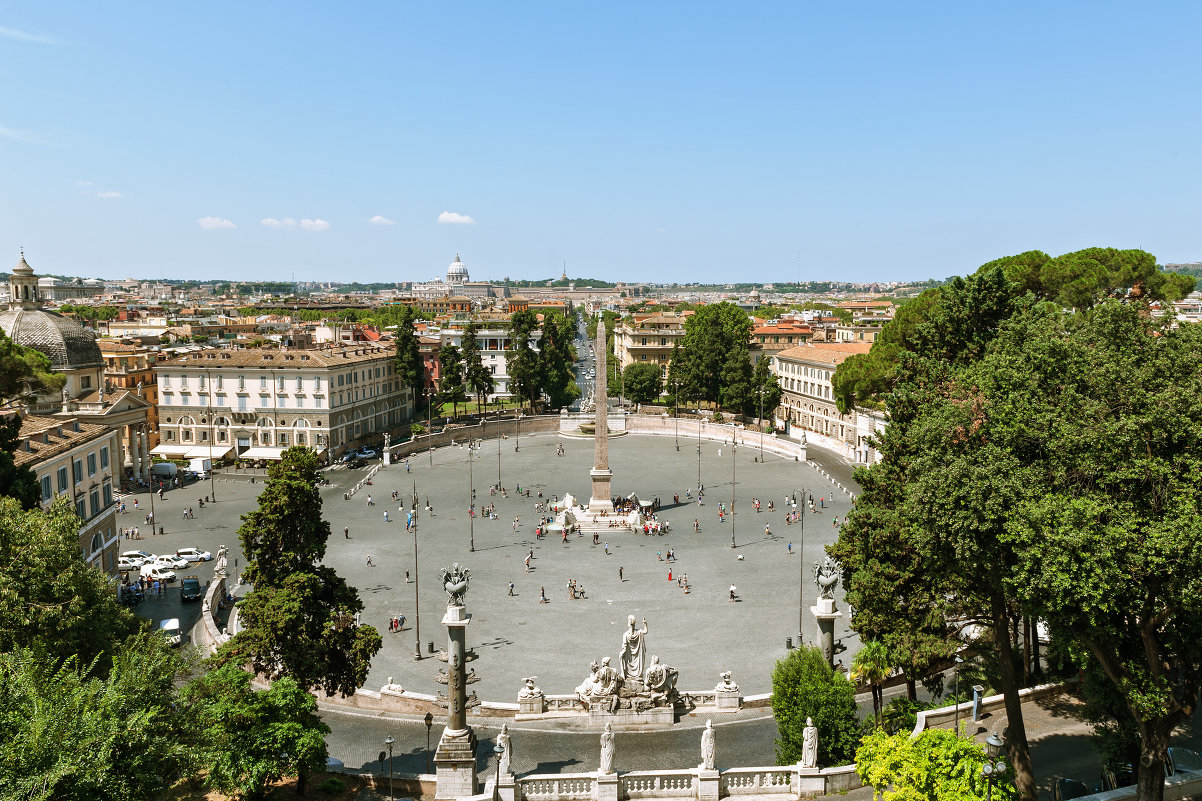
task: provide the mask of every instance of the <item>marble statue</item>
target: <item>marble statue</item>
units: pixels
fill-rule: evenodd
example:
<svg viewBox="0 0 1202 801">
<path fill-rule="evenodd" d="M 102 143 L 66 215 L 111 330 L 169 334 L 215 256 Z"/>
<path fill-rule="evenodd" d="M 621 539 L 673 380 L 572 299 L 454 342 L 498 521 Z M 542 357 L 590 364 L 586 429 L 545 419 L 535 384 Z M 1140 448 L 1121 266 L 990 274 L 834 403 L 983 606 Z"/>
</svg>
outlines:
<svg viewBox="0 0 1202 801">
<path fill-rule="evenodd" d="M 805 447 L 807 444 L 807 438 L 806 433 L 803 429 L 800 434 L 800 439 L 799 441 L 801 446 Z"/>
<path fill-rule="evenodd" d="M 590 675 L 580 685 L 575 688 L 575 695 L 587 709 L 593 695 L 597 693 L 598 687 L 598 678 L 599 668 L 598 663 L 594 660 L 590 666 Z"/>
<path fill-rule="evenodd" d="M 716 686 L 715 690 L 719 692 L 738 693 L 739 689 L 738 685 L 732 681 L 732 675 L 731 671 L 725 671 L 720 674 L 722 681 Z"/>
<path fill-rule="evenodd" d="M 604 657 L 601 666 L 596 673 L 595 686 L 593 696 L 606 696 L 612 699 L 610 712 L 616 710 L 620 700 L 619 695 L 623 680 L 618 671 L 610 665 L 610 657 Z"/>
<path fill-rule="evenodd" d="M 610 774 L 614 773 L 614 767 L 615 737 L 612 731 L 611 723 L 606 722 L 605 729 L 600 738 L 600 763 L 599 772 L 602 774 Z"/>
<path fill-rule="evenodd" d="M 529 698 L 541 695 L 541 689 L 537 687 L 534 683 L 537 678 L 536 676 L 523 678 L 524 685 L 519 694 L 519 698 Z"/>
<path fill-rule="evenodd" d="M 510 765 L 512 749 L 511 742 L 511 737 L 508 732 L 507 724 L 503 723 L 500 732 L 497 737 L 497 745 L 501 746 L 503 750 L 500 756 L 499 769 L 499 775 L 510 775 Z"/>
<path fill-rule="evenodd" d="M 622 679 L 634 679 L 640 682 L 643 677 L 646 648 L 645 638 L 648 632 L 647 620 L 643 617 L 643 629 L 635 629 L 635 617 L 631 614 L 628 618 L 628 628 L 623 637 L 623 644 L 621 657 L 622 673 Z"/>
<path fill-rule="evenodd" d="M 678 673 L 676 669 L 660 663 L 658 655 L 651 657 L 651 662 L 645 674 L 644 681 L 644 688 L 651 693 L 653 705 L 665 700 L 675 692 L 675 687 L 678 677 Z"/>
<path fill-rule="evenodd" d="M 822 562 L 815 562 L 814 567 L 815 580 L 820 590 L 819 597 L 825 599 L 833 599 L 835 590 L 842 575 L 842 569 L 838 562 L 827 555 Z"/>
<path fill-rule="evenodd" d="M 715 734 L 711 720 L 707 720 L 706 725 L 701 738 L 702 767 L 707 770 L 715 770 L 715 765 L 716 751 Z"/>
<path fill-rule="evenodd" d="M 466 568 L 462 568 L 455 562 L 450 569 L 443 568 L 440 573 L 442 582 L 448 597 L 448 607 L 455 606 L 463 606 L 470 578 L 470 571 Z"/>
<path fill-rule="evenodd" d="M 800 760 L 800 766 L 806 768 L 813 768 L 817 767 L 818 731 L 813 725 L 812 718 L 807 717 L 806 726 L 803 730 L 803 739 L 802 750 Z"/>
</svg>

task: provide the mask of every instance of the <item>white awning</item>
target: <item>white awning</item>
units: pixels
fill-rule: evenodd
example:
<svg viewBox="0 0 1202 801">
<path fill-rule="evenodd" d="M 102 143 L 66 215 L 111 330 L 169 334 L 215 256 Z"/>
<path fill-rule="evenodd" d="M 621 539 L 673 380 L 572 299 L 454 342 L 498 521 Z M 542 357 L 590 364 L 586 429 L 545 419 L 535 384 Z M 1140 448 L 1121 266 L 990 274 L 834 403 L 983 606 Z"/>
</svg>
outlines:
<svg viewBox="0 0 1202 801">
<path fill-rule="evenodd" d="M 167 457 L 181 457 L 194 447 L 190 444 L 159 444 L 149 452 L 153 455 Z"/>
<path fill-rule="evenodd" d="M 219 445 L 215 446 L 196 446 L 189 449 L 185 455 L 185 458 L 198 458 L 221 459 L 227 456 L 233 448 L 229 445 Z"/>
<path fill-rule="evenodd" d="M 254 446 L 239 454 L 238 458 L 243 459 L 267 459 L 276 460 L 280 459 L 285 448 L 281 447 L 263 446 Z"/>
</svg>

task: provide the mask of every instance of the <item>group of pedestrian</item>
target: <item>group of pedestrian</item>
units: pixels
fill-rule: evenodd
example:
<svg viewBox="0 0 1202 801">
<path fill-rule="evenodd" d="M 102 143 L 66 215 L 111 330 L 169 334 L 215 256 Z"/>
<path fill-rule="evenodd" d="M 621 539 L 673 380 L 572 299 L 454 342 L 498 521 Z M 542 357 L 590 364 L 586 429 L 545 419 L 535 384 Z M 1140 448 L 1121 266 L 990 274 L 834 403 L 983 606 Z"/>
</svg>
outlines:
<svg viewBox="0 0 1202 801">
<path fill-rule="evenodd" d="M 402 631 L 406 617 L 402 613 L 397 613 L 390 618 L 389 625 L 389 632 L 394 633 Z"/>
</svg>

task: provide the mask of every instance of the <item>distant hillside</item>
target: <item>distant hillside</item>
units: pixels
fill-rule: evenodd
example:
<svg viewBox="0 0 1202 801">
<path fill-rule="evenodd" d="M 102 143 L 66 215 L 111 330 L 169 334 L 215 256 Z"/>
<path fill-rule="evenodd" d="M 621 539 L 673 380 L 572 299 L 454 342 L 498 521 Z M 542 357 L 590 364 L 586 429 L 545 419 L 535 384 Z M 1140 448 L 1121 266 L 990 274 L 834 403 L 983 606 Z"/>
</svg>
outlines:
<svg viewBox="0 0 1202 801">
<path fill-rule="evenodd" d="M 1167 264 L 1163 265 L 1164 271 L 1178 273 L 1192 276 L 1202 278 L 1202 262 L 1193 262 L 1189 263 Z"/>
</svg>

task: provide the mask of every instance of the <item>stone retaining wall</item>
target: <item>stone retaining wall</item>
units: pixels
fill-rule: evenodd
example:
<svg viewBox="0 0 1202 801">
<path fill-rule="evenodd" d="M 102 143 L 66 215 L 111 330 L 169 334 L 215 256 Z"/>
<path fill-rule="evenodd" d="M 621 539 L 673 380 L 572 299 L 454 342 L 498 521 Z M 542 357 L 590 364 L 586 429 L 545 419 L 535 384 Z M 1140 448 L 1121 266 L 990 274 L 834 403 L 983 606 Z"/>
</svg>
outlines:
<svg viewBox="0 0 1202 801">
<path fill-rule="evenodd" d="M 226 595 L 226 578 L 222 576 L 215 576 L 211 582 L 202 602 L 202 613 L 200 622 L 193 630 L 194 636 L 199 633 L 199 641 L 194 641 L 200 650 L 207 655 L 212 653 L 230 637 L 220 629 L 215 616 L 218 601 Z"/>
</svg>

